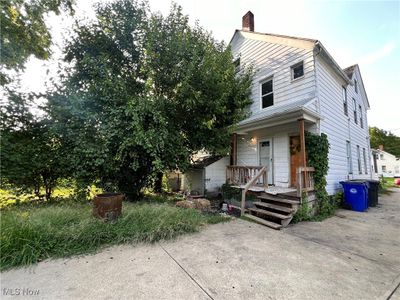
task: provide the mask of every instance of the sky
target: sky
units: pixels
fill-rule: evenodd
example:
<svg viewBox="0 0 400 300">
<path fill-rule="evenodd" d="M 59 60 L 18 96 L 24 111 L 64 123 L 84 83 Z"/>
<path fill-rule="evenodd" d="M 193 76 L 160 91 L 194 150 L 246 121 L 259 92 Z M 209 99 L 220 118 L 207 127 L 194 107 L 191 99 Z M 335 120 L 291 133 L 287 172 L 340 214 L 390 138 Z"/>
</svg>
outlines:
<svg viewBox="0 0 400 300">
<path fill-rule="evenodd" d="M 371 108 L 368 112 L 368 121 L 370 126 L 376 126 L 400 136 L 400 1 L 366 1 L 316 0 L 312 1 L 288 0 L 241 0 L 174 0 L 183 7 L 183 12 L 189 16 L 191 24 L 198 20 L 201 26 L 212 33 L 217 40 L 223 40 L 228 43 L 233 35 L 235 29 L 241 29 L 241 18 L 250 9 L 255 15 L 255 31 L 318 39 L 325 47 L 342 68 L 358 63 L 360 68 Z M 56 62 L 61 54 L 62 42 L 66 31 L 73 24 L 70 18 L 51 15 L 46 21 L 52 29 L 52 34 L 54 43 L 53 52 L 53 60 L 45 62 L 32 59 L 28 62 L 26 71 L 23 77 L 23 86 L 25 90 L 36 91 L 43 91 L 46 82 L 56 71 Z M 89 19 L 94 17 L 92 6 L 95 0 L 77 0 L 76 17 Z M 172 3 L 168 0 L 149 0 L 151 10 L 167 14 Z"/>
</svg>

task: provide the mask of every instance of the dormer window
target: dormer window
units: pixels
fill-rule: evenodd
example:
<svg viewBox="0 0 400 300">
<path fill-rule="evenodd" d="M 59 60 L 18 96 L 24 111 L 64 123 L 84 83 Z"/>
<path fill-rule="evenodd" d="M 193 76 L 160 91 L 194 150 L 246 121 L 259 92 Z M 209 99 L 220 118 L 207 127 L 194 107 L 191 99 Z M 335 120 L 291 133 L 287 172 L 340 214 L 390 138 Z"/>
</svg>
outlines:
<svg viewBox="0 0 400 300">
<path fill-rule="evenodd" d="M 300 78 L 302 78 L 304 75 L 304 66 L 303 62 L 301 62 L 296 64 L 291 67 L 291 79 L 294 80 Z"/>
<path fill-rule="evenodd" d="M 273 89 L 273 79 L 271 78 L 269 79 L 268 79 L 262 83 L 261 84 L 261 105 L 262 109 L 266 108 L 273 105 L 274 104 Z"/>
</svg>

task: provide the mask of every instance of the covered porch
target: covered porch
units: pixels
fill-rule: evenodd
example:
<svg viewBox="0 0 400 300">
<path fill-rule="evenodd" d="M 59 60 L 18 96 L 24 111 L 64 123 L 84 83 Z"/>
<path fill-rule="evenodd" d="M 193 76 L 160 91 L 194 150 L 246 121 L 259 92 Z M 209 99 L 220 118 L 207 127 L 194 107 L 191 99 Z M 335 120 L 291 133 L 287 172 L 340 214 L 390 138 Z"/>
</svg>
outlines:
<svg viewBox="0 0 400 300">
<path fill-rule="evenodd" d="M 230 164 L 226 170 L 226 181 L 242 190 L 242 198 L 241 213 L 244 214 L 245 208 L 246 193 L 250 191 L 259 194 L 282 195 L 293 198 L 297 198 L 300 204 L 303 193 L 308 193 L 314 191 L 314 184 L 313 177 L 314 169 L 307 166 L 307 152 L 305 140 L 305 131 L 317 133 L 318 116 L 316 112 L 300 107 L 293 111 L 280 113 L 270 117 L 240 124 L 238 128 L 232 137 L 231 146 Z"/>
</svg>

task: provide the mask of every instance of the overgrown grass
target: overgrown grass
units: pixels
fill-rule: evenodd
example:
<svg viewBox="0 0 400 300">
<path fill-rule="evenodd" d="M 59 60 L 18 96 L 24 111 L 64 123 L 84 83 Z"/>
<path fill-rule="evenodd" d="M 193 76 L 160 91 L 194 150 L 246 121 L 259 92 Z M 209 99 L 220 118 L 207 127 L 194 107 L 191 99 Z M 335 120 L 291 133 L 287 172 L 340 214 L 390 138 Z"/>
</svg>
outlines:
<svg viewBox="0 0 400 300">
<path fill-rule="evenodd" d="M 126 243 L 150 243 L 174 238 L 181 234 L 197 232 L 204 224 L 212 224 L 229 220 L 228 218 L 219 215 L 205 214 L 195 210 L 177 208 L 167 204 L 153 204 L 149 203 L 139 204 L 123 202 L 123 214 L 115 223 L 107 223 L 92 217 L 90 204 L 74 203 L 62 203 L 47 205 L 14 207 L 2 211 L 1 222 L 0 269 L 4 270 L 12 267 L 36 263 L 48 258 L 66 257 L 79 254 L 92 253 L 104 246 Z"/>
</svg>

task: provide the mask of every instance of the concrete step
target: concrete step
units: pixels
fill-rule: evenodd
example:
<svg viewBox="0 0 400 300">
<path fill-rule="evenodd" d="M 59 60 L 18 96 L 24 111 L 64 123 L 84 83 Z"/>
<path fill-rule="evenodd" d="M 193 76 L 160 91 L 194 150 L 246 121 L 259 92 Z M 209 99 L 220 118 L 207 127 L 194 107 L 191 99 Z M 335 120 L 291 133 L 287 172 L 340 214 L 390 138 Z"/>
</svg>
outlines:
<svg viewBox="0 0 400 300">
<path fill-rule="evenodd" d="M 253 204 L 258 207 L 274 209 L 275 210 L 284 212 L 289 213 L 291 213 L 295 211 L 295 209 L 284 206 L 279 205 L 270 203 L 262 202 L 254 202 Z"/>
<path fill-rule="evenodd" d="M 245 217 L 250 219 L 258 223 L 269 227 L 275 229 L 279 230 L 282 226 L 283 225 L 279 224 L 260 218 L 253 215 L 247 214 L 246 213 Z"/>
<path fill-rule="evenodd" d="M 257 208 L 249 208 L 248 211 L 249 211 L 262 214 L 267 216 L 271 216 L 282 220 L 284 219 L 288 219 L 292 218 L 292 216 L 291 214 L 287 215 L 285 215 L 273 212 L 268 210 Z"/>
</svg>

